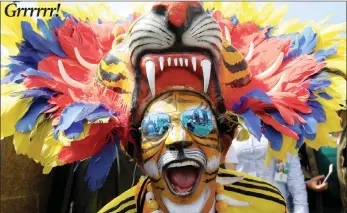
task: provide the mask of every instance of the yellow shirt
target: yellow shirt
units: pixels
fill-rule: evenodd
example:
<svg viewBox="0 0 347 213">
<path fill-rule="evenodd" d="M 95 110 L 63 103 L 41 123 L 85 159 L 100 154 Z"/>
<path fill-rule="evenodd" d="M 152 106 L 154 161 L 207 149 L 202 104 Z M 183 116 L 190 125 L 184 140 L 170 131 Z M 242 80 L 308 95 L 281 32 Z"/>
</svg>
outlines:
<svg viewBox="0 0 347 213">
<path fill-rule="evenodd" d="M 226 170 L 220 168 L 218 174 L 219 177 L 233 177 L 244 176 L 243 180 L 229 185 L 224 185 L 224 190 L 223 194 L 234 199 L 251 203 L 251 205 L 246 207 L 232 206 L 228 207 L 227 212 L 234 213 L 285 213 L 287 212 L 285 200 L 278 189 L 268 182 L 250 175 L 230 170 Z M 122 194 L 113 200 L 100 210 L 99 213 L 137 213 L 137 203 L 141 203 L 141 199 L 136 199 L 137 195 L 142 189 L 146 190 L 143 179 L 138 184 Z M 147 193 L 143 192 L 141 198 Z"/>
</svg>

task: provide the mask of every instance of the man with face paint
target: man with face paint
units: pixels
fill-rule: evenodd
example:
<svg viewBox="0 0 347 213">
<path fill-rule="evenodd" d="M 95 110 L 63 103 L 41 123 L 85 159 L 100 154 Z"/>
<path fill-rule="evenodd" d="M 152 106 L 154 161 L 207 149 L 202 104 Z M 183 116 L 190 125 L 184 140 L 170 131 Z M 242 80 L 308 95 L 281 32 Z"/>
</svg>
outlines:
<svg viewBox="0 0 347 213">
<path fill-rule="evenodd" d="M 142 162 L 140 166 L 148 177 L 140 182 L 137 186 L 131 189 L 105 206 L 100 212 L 121 212 L 125 209 L 138 212 L 189 212 L 193 213 L 224 212 L 286 212 L 285 202 L 280 192 L 273 186 L 267 182 L 248 175 L 219 168 L 223 161 L 227 147 L 221 147 L 221 143 L 231 139 L 229 135 L 219 132 L 217 121 L 217 115 L 213 106 L 207 96 L 190 90 L 172 90 L 157 96 L 144 111 L 140 129 L 141 137 Z M 189 128 L 190 124 L 194 129 Z"/>
<path fill-rule="evenodd" d="M 275 157 L 283 161 L 287 152 L 295 152 L 305 141 L 308 146 L 315 147 L 334 145 L 329 137 L 329 133 L 341 131 L 336 110 L 345 107 L 345 96 L 338 87 L 344 83 L 335 65 L 330 71 L 329 57 L 337 52 L 327 50 L 324 38 L 329 37 L 338 44 L 344 43 L 334 32 L 328 33 L 333 27 L 325 29 L 323 36 L 309 28 L 304 30 L 305 35 L 313 35 L 294 47 L 290 44 L 302 39 L 302 34 L 272 36 L 271 27 L 259 17 L 250 22 L 244 14 L 250 14 L 255 17 L 263 12 L 242 11 L 239 21 L 236 15 L 224 17 L 219 4 L 203 4 L 199 2 L 163 2 L 154 4 L 143 14 L 135 13 L 126 20 L 108 23 L 99 19 L 83 21 L 70 14 L 64 14 L 63 20 L 55 15 L 49 23 L 50 30 L 57 32 L 54 37 L 42 24 L 37 28 L 45 38 L 33 30 L 30 23 L 22 23 L 24 40 L 16 57 L 21 63 L 11 63 L 4 79 L 2 98 L 6 98 L 4 110 L 1 115 L 9 123 L 1 130 L 4 137 L 14 135 L 14 142 L 17 153 L 26 154 L 44 166 L 44 172 L 49 172 L 53 167 L 90 158 L 85 179 L 92 190 L 100 188 L 105 180 L 115 158 L 114 151 L 119 146 L 136 161 L 146 175 L 138 184 L 113 200 L 99 212 L 104 213 L 139 212 L 150 213 L 201 213 L 227 212 L 236 213 L 287 213 L 285 201 L 278 189 L 266 181 L 241 173 L 220 168 L 239 124 L 245 128 L 236 136 L 241 140 L 247 139 L 250 133 L 259 140 L 263 134 L 269 141 L 268 159 Z M 251 7 L 230 4 L 227 8 L 242 8 L 235 11 Z M 316 38 L 324 40 L 317 45 Z M 337 55 L 345 53 L 343 47 Z M 33 52 L 39 54 L 27 58 Z"/>
</svg>

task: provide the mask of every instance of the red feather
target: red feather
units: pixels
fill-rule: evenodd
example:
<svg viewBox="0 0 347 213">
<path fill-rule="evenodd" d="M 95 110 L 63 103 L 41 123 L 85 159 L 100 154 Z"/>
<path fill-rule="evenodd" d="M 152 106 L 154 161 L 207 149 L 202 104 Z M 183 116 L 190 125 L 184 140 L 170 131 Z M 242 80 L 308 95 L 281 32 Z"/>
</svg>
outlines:
<svg viewBox="0 0 347 213">
<path fill-rule="evenodd" d="M 278 131 L 286 135 L 295 139 L 299 139 L 298 135 L 293 131 L 276 121 L 272 116 L 264 112 L 258 112 L 257 115 L 260 116 L 261 120 L 265 123 L 272 126 L 274 128 Z"/>
</svg>

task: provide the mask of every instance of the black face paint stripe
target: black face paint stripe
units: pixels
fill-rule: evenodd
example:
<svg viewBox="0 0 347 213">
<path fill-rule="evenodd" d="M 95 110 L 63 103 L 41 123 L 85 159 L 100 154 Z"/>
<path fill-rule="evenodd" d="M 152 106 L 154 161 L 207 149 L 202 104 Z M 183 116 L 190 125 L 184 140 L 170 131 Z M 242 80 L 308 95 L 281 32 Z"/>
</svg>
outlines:
<svg viewBox="0 0 347 213">
<path fill-rule="evenodd" d="M 135 197 L 133 196 L 129 197 L 127 199 L 123 200 L 117 205 L 114 207 L 113 207 L 105 212 L 103 213 L 110 213 L 117 210 L 118 208 L 124 204 L 129 202 L 135 199 Z"/>
<path fill-rule="evenodd" d="M 245 60 L 244 59 L 237 63 L 233 65 L 228 64 L 224 59 L 223 57 L 223 62 L 226 68 L 232 73 L 236 73 L 247 69 L 248 67 L 248 66 Z"/>
<path fill-rule="evenodd" d="M 161 143 L 157 143 L 159 144 L 156 144 L 146 149 L 142 150 L 142 153 L 145 153 L 152 150 L 152 149 L 156 148 L 161 145 Z"/>
<path fill-rule="evenodd" d="M 195 142 L 199 145 L 213 149 L 215 149 L 219 151 L 220 151 L 220 147 L 216 145 L 210 144 L 203 144 L 197 141 Z"/>
<path fill-rule="evenodd" d="M 205 174 L 210 175 L 214 175 L 218 173 L 219 169 L 218 167 L 215 171 L 210 173 L 206 172 L 205 173 Z"/>
<path fill-rule="evenodd" d="M 213 178 L 207 179 L 203 182 L 208 183 L 216 179 L 217 175 L 216 174 Z"/>
<path fill-rule="evenodd" d="M 280 204 L 286 207 L 286 204 L 284 200 L 278 199 L 278 198 L 267 195 L 260 193 L 250 191 L 246 190 L 239 189 L 231 186 L 224 186 L 224 190 L 225 190 L 229 191 L 234 192 L 248 196 L 250 196 L 266 200 L 275 202 Z"/>
</svg>

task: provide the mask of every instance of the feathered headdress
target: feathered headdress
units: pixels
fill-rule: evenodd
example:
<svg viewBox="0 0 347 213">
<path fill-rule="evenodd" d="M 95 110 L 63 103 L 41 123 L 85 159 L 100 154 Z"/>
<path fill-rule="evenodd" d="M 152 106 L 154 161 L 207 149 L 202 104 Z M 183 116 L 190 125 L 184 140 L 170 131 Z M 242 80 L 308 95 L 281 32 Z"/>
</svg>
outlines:
<svg viewBox="0 0 347 213">
<path fill-rule="evenodd" d="M 120 144 L 130 154 L 138 153 L 134 137 L 131 133 L 132 98 L 142 94 L 133 94 L 136 84 L 136 74 L 130 72 L 125 65 L 128 56 L 119 49 L 112 49 L 123 40 L 132 23 L 143 13 L 139 10 L 125 18 L 116 18 L 105 4 L 93 4 L 87 9 L 83 9 L 76 5 L 76 9 L 64 8 L 62 13 L 47 19 L 13 18 L 2 16 L 2 43 L 10 53 L 10 57 L 2 58 L 1 81 L 1 138 L 13 135 L 13 141 L 17 153 L 27 155 L 44 166 L 44 173 L 50 172 L 53 167 L 86 159 L 91 158 L 86 176 L 91 189 L 95 190 L 102 185 L 115 158 L 115 147 Z M 204 8 L 218 23 L 227 43 L 231 43 L 243 56 L 247 65 L 244 72 L 232 73 L 227 65 L 218 74 L 227 117 L 236 116 L 244 129 L 239 135 L 241 140 L 250 133 L 259 139 L 263 133 L 270 141 L 269 155 L 284 159 L 286 152 L 293 152 L 305 142 L 310 146 L 317 149 L 321 146 L 334 146 L 335 142 L 330 138 L 330 133 L 341 131 L 340 119 L 335 111 L 345 108 L 346 39 L 338 34 L 346 32 L 345 23 L 336 25 L 290 22 L 279 24 L 285 8 L 275 10 L 273 4 L 265 4 L 260 10 L 256 10 L 254 3 L 205 3 Z M 121 59 L 118 64 L 109 64 L 105 58 L 111 49 Z M 234 53 L 225 50 L 224 57 L 235 57 Z M 99 16 L 101 10 L 106 11 Z M 108 67 L 108 72 L 102 68 Z"/>
</svg>

